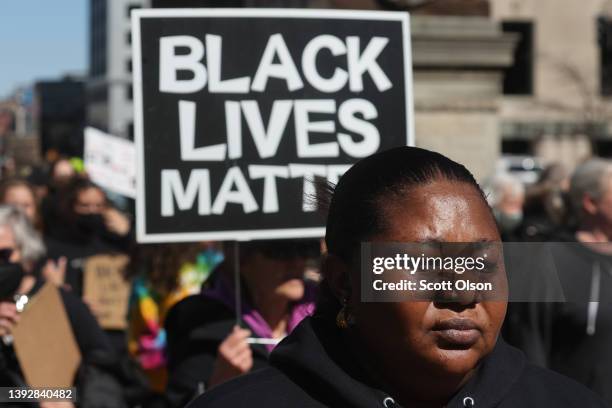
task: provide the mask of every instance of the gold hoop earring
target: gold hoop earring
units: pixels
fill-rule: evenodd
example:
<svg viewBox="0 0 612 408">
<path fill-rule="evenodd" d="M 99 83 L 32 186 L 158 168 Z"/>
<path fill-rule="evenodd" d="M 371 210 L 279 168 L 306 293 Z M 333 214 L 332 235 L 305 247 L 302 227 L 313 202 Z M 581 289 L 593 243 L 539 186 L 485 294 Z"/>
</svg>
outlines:
<svg viewBox="0 0 612 408">
<path fill-rule="evenodd" d="M 354 318 L 350 314 L 348 310 L 347 304 L 347 300 L 344 300 L 342 307 L 339 311 L 336 317 L 336 324 L 339 328 L 344 330 L 347 329 L 354 324 Z"/>
</svg>

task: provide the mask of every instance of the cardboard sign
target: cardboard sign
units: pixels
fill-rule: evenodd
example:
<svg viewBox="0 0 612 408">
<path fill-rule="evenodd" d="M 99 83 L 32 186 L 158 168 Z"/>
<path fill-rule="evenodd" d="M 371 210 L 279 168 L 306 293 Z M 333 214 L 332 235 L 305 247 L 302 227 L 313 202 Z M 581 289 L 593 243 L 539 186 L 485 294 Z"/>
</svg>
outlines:
<svg viewBox="0 0 612 408">
<path fill-rule="evenodd" d="M 110 135 L 88 126 L 85 130 L 85 145 L 84 150 L 85 164 L 85 168 L 91 180 L 100 186 L 108 190 L 134 199 L 136 195 L 136 164 L 135 166 L 136 154 L 135 148 L 133 142 Z"/>
<path fill-rule="evenodd" d="M 98 255 L 90 257 L 86 260 L 84 270 L 84 278 L 83 297 L 92 303 L 98 322 L 103 329 L 111 329 L 122 330 L 127 328 L 127 321 L 128 305 L 130 293 L 130 285 L 124 278 L 123 272 L 129 260 L 128 256 L 120 255 Z"/>
<path fill-rule="evenodd" d="M 334 183 L 355 162 L 378 151 L 413 143 L 412 84 L 408 13 L 275 9 L 158 9 L 133 12 L 135 123 L 137 156 L 137 237 L 140 242 L 319 237 L 324 234 L 324 216 L 316 210 L 314 180 L 318 178 Z"/>
<path fill-rule="evenodd" d="M 57 387 L 72 387 L 75 375 L 81 361 L 81 355 L 68 318 L 59 290 L 52 283 L 47 283 L 29 302 L 21 315 L 20 321 L 13 330 L 14 348 L 22 371 L 29 386 L 50 388 Z"/>
</svg>

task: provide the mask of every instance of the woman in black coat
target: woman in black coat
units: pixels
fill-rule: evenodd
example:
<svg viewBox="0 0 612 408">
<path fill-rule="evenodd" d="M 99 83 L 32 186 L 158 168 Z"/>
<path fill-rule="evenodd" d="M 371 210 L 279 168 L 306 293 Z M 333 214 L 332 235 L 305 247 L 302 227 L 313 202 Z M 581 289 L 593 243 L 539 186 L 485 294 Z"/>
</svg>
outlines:
<svg viewBox="0 0 612 408">
<path fill-rule="evenodd" d="M 314 317 L 305 319 L 271 354 L 271 367 L 239 378 L 209 391 L 194 401 L 190 407 L 364 407 L 600 407 L 604 405 L 594 394 L 573 381 L 526 363 L 523 354 L 505 343 L 498 335 L 505 315 L 507 303 L 503 296 L 483 299 L 484 294 L 476 291 L 443 290 L 418 294 L 435 296 L 414 301 L 365 302 L 361 300 L 366 290 L 362 279 L 373 270 L 361 272 L 360 251 L 362 242 L 387 243 L 420 243 L 445 252 L 445 243 L 495 243 L 501 241 L 493 216 L 479 187 L 467 169 L 439 154 L 411 147 L 401 147 L 371 156 L 354 165 L 339 181 L 330 203 L 326 233 L 328 255 L 323 266 L 323 295 Z M 499 262 L 472 276 L 488 280 L 486 273 L 494 271 L 504 276 L 504 281 L 494 281 L 503 295 L 505 278 L 504 264 Z M 450 277 L 460 272 L 455 268 L 450 268 Z"/>
</svg>

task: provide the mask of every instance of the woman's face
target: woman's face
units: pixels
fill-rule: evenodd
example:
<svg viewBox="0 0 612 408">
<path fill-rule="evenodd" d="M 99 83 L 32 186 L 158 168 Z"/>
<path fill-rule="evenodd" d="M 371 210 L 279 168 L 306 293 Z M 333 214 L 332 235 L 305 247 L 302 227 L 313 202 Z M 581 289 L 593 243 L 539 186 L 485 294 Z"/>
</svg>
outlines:
<svg viewBox="0 0 612 408">
<path fill-rule="evenodd" d="M 104 193 L 100 189 L 93 187 L 89 187 L 78 192 L 74 206 L 74 212 L 81 215 L 94 214 L 101 214 L 106 207 L 106 198 Z"/>
<path fill-rule="evenodd" d="M 459 377 L 464 376 L 476 367 L 479 361 L 493 349 L 506 311 L 506 301 L 479 302 L 473 297 L 452 302 L 420 301 L 361 303 L 358 296 L 351 296 L 350 307 L 355 318 L 358 335 L 382 364 L 382 371 L 388 373 L 421 372 L 434 378 L 452 375 Z M 429 184 L 411 189 L 405 199 L 383 200 L 383 216 L 388 225 L 388 229 L 370 240 L 381 242 L 440 242 L 444 243 L 500 241 L 496 226 L 487 205 L 475 188 L 465 183 L 446 181 L 436 181 Z"/>
<path fill-rule="evenodd" d="M 251 290 L 258 294 L 279 298 L 292 302 L 297 301 L 303 298 L 305 289 L 303 280 L 306 264 L 305 258 L 299 257 L 295 257 L 284 259 L 275 259 L 264 255 L 259 252 L 250 257 L 249 261 L 242 265 L 242 274 Z"/>
<path fill-rule="evenodd" d="M 27 187 L 20 185 L 15 185 L 7 190 L 5 194 L 4 203 L 20 209 L 28 218 L 34 224 L 36 216 L 36 203 L 35 198 Z"/>
</svg>

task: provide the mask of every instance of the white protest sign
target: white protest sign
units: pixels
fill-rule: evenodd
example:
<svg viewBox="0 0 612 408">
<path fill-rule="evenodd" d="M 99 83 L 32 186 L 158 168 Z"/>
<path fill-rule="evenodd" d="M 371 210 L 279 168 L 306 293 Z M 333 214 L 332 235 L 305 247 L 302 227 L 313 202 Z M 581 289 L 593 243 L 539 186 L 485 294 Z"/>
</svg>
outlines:
<svg viewBox="0 0 612 408">
<path fill-rule="evenodd" d="M 101 187 L 108 190 L 134 199 L 136 195 L 136 154 L 134 143 L 128 140 L 113 136 L 91 127 L 85 128 L 85 137 L 84 160 L 85 168 L 91 180 Z"/>
</svg>

